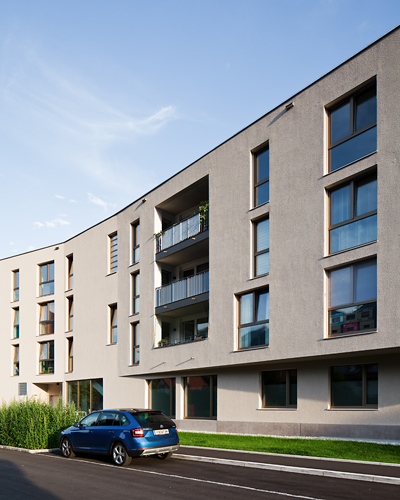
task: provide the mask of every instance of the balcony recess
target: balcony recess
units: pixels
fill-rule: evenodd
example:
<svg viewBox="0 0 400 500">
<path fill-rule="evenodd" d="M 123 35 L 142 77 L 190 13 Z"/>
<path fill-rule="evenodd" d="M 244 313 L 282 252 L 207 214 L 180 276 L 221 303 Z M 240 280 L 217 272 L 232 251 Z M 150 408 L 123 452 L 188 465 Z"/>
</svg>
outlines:
<svg viewBox="0 0 400 500">
<path fill-rule="evenodd" d="M 156 307 L 162 306 L 168 304 L 209 292 L 209 271 L 203 272 L 178 281 L 173 282 L 169 284 L 156 289 Z"/>
</svg>

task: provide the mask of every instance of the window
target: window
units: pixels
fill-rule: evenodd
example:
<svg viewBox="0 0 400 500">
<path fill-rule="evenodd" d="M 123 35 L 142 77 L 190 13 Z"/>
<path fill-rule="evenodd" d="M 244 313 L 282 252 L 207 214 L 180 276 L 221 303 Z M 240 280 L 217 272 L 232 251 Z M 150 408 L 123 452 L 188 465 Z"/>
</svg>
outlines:
<svg viewBox="0 0 400 500">
<path fill-rule="evenodd" d="M 269 201 L 269 147 L 255 153 L 253 156 L 254 168 L 254 206 L 256 207 L 260 205 Z"/>
<path fill-rule="evenodd" d="M 74 327 L 74 305 L 73 296 L 69 297 L 67 297 L 68 317 L 67 318 L 67 331 L 72 331 Z"/>
<path fill-rule="evenodd" d="M 39 374 L 50 374 L 54 373 L 54 341 L 45 342 L 39 343 Z"/>
<path fill-rule="evenodd" d="M 68 257 L 67 255 L 67 290 L 69 290 L 73 289 L 73 276 L 74 278 L 73 269 L 73 255 L 69 255 Z"/>
<path fill-rule="evenodd" d="M 373 241 L 377 240 L 377 179 L 376 175 L 354 180 L 330 192 L 330 252 L 333 253 Z"/>
<path fill-rule="evenodd" d="M 110 314 L 110 343 L 112 344 L 116 344 L 118 339 L 118 334 L 117 313 L 117 304 L 114 304 L 109 306 Z"/>
<path fill-rule="evenodd" d="M 356 93 L 343 101 L 329 111 L 329 153 L 330 171 L 333 171 L 341 167 L 359 159 L 377 150 L 377 130 L 376 126 L 377 118 L 376 84 L 365 89 Z"/>
<path fill-rule="evenodd" d="M 140 259 L 140 228 L 139 221 L 131 224 L 131 228 L 132 248 L 132 264 L 138 263 Z"/>
<path fill-rule="evenodd" d="M 208 317 L 204 317 L 183 322 L 182 326 L 183 342 L 189 342 L 206 338 L 208 338 Z"/>
<path fill-rule="evenodd" d="M 269 293 L 266 288 L 261 290 L 244 294 L 239 297 L 239 334 L 238 345 L 239 349 L 257 346 L 268 345 L 269 341 Z"/>
<path fill-rule="evenodd" d="M 48 262 L 50 263 L 43 264 L 39 266 L 40 275 L 39 280 L 39 296 L 43 296 L 51 294 L 54 294 L 54 262 Z"/>
<path fill-rule="evenodd" d="M 150 408 L 160 410 L 165 415 L 171 418 L 175 418 L 176 414 L 176 400 L 175 396 L 176 392 L 176 378 L 164 378 L 162 379 L 154 379 L 148 381 L 149 387 L 149 392 Z"/>
<path fill-rule="evenodd" d="M 136 364 L 139 364 L 140 360 L 140 324 L 138 323 L 133 323 L 135 324 L 131 324 L 131 334 L 132 356 L 131 363 L 132 365 Z"/>
<path fill-rule="evenodd" d="M 19 270 L 15 270 L 14 272 L 13 270 L 13 301 L 19 301 Z"/>
<path fill-rule="evenodd" d="M 331 367 L 331 407 L 369 407 L 376 408 L 378 404 L 378 364 L 370 364 L 368 365 L 357 365 L 337 366 Z"/>
<path fill-rule="evenodd" d="M 13 376 L 19 376 L 19 369 L 20 371 L 19 364 L 19 345 L 13 345 Z"/>
<path fill-rule="evenodd" d="M 109 236 L 110 244 L 110 273 L 112 273 L 117 272 L 118 268 L 118 237 L 117 232 Z"/>
<path fill-rule="evenodd" d="M 85 380 L 71 381 L 67 383 L 68 391 L 68 405 L 74 403 L 76 409 L 82 412 L 88 412 L 103 409 L 103 379 L 93 379 L 91 380 Z"/>
<path fill-rule="evenodd" d="M 329 280 L 329 334 L 334 335 L 348 333 L 376 330 L 377 308 L 377 264 L 376 259 L 370 259 L 330 271 L 328 276 Z"/>
<path fill-rule="evenodd" d="M 73 370 L 73 338 L 71 337 L 72 338 L 67 338 L 67 372 L 72 372 Z"/>
<path fill-rule="evenodd" d="M 268 371 L 262 373 L 262 407 L 297 407 L 297 370 L 278 370 L 276 371 Z"/>
<path fill-rule="evenodd" d="M 13 338 L 19 338 L 19 308 L 14 308 L 13 311 Z"/>
<path fill-rule="evenodd" d="M 54 309 L 54 302 L 50 302 L 46 303 L 39 304 L 40 309 L 39 328 L 39 335 L 52 334 L 54 333 L 54 320 L 55 316 Z"/>
<path fill-rule="evenodd" d="M 201 376 L 187 377 L 184 379 L 185 395 L 185 418 L 204 418 L 215 419 L 217 416 L 217 375 L 211 376 Z"/>
<path fill-rule="evenodd" d="M 269 219 L 265 219 L 254 223 L 254 276 L 260 276 L 269 273 Z"/>
<path fill-rule="evenodd" d="M 132 300 L 132 314 L 136 314 L 139 313 L 140 309 L 140 274 L 138 273 L 133 273 L 135 274 L 131 274 L 131 278 Z"/>
</svg>

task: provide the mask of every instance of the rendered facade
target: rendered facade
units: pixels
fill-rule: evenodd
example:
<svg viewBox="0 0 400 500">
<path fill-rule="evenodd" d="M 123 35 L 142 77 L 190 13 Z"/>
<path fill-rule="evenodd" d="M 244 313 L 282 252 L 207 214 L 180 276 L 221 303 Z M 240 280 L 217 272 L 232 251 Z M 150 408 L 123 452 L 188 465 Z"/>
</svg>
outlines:
<svg viewBox="0 0 400 500">
<path fill-rule="evenodd" d="M 85 411 L 101 408 L 132 407 L 154 407 L 175 418 L 180 429 L 254 434 L 324 436 L 400 439 L 400 315 L 399 308 L 400 204 L 397 197 L 400 184 L 400 29 L 397 28 L 114 216 L 59 245 L 0 260 L 0 398 L 39 397 L 55 402 L 61 397 Z"/>
</svg>

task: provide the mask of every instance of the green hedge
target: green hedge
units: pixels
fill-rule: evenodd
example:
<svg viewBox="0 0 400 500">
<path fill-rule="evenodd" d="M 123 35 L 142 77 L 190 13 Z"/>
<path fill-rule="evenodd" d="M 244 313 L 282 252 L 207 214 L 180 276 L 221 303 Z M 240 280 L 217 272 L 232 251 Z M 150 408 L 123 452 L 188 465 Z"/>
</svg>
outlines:
<svg viewBox="0 0 400 500">
<path fill-rule="evenodd" d="M 54 448 L 59 446 L 59 440 L 60 432 L 71 425 L 75 420 L 75 405 L 65 406 L 61 400 L 56 408 L 47 403 L 32 399 L 24 401 L 14 401 L 9 404 L 3 403 L 0 409 L 0 445 L 24 448 L 29 449 L 39 449 Z"/>
</svg>

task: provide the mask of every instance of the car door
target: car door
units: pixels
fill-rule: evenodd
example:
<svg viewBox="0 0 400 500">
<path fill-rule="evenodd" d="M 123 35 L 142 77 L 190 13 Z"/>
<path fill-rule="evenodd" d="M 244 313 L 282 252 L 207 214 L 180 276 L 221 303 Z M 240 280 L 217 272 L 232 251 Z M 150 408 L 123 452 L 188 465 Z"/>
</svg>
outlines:
<svg viewBox="0 0 400 500">
<path fill-rule="evenodd" d="M 93 412 L 87 416 L 82 419 L 79 423 L 77 427 L 75 427 L 71 434 L 72 443 L 75 450 L 86 450 L 90 451 L 92 447 L 93 443 L 93 429 L 94 429 L 99 416 L 100 412 Z"/>
<path fill-rule="evenodd" d="M 100 415 L 96 424 L 96 426 L 92 428 L 92 437 L 91 435 L 93 451 L 102 452 L 107 453 L 110 449 L 113 440 L 118 429 L 117 425 L 119 413 L 114 411 L 103 411 Z"/>
</svg>

